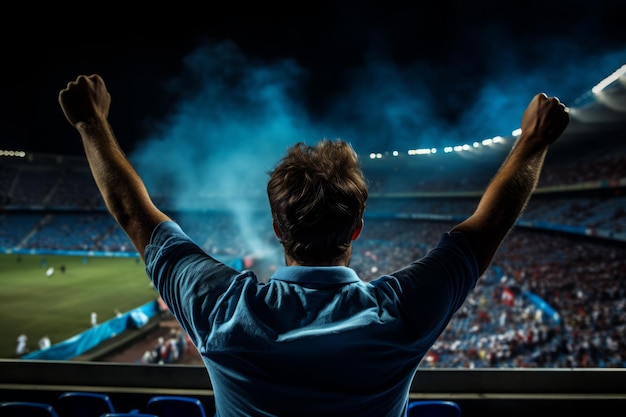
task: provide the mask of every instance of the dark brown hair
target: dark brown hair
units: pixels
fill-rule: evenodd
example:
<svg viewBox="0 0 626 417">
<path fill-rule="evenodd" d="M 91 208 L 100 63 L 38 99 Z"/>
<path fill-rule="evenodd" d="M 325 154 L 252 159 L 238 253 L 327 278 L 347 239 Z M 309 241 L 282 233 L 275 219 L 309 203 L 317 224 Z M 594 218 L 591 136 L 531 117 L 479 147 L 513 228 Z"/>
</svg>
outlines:
<svg viewBox="0 0 626 417">
<path fill-rule="evenodd" d="M 286 254 L 302 265 L 327 265 L 336 263 L 347 257 L 353 234 L 361 224 L 368 195 L 367 185 L 363 175 L 357 155 L 350 144 L 340 139 L 334 141 L 323 139 L 313 146 L 300 142 L 289 148 L 286 154 L 270 174 L 267 191 L 274 224 L 278 231 Z"/>
</svg>

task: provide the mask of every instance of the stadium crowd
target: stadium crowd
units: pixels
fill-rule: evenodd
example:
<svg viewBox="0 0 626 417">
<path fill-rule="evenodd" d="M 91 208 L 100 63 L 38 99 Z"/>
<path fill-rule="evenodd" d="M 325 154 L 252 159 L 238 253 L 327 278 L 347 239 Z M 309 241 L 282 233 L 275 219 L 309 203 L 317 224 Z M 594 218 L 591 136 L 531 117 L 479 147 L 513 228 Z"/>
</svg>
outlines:
<svg viewBox="0 0 626 417">
<path fill-rule="evenodd" d="M 517 227 L 509 234 L 490 267 L 421 366 L 441 368 L 527 367 L 556 368 L 626 368 L 626 200 L 625 191 L 626 152 L 615 152 L 580 161 L 558 161 L 544 170 L 538 189 L 522 218 L 526 223 Z M 68 251 L 134 252 L 131 242 L 105 211 L 93 180 L 85 168 L 30 164 L 0 164 L 0 250 L 33 249 L 52 249 Z M 365 164 L 364 169 L 370 180 L 372 196 L 367 211 L 364 231 L 354 245 L 352 266 L 364 280 L 372 279 L 385 272 L 390 272 L 425 254 L 441 233 L 472 211 L 493 170 L 489 167 L 471 175 L 445 175 L 446 165 L 420 168 L 439 181 L 422 180 L 418 189 L 403 175 L 381 169 L 371 170 Z M 239 230 L 240 214 L 218 209 L 172 213 L 206 251 L 216 257 L 236 257 L 249 259 L 262 280 L 283 262 L 282 253 L 272 231 L 268 213 L 261 210 L 244 212 L 250 217 L 245 230 Z M 138 362 L 176 362 L 174 348 L 165 356 L 156 348 Z M 420 234 L 408 233 L 404 222 L 420 222 Z M 436 196 L 410 192 L 438 192 Z"/>
</svg>

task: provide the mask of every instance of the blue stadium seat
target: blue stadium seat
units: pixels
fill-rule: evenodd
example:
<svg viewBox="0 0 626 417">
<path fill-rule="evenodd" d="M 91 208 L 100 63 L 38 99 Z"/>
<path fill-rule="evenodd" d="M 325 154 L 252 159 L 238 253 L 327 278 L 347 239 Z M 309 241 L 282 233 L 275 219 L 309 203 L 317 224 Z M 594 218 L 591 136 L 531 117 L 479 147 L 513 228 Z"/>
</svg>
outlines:
<svg viewBox="0 0 626 417">
<path fill-rule="evenodd" d="M 148 400 L 146 408 L 148 413 L 152 413 L 157 415 L 160 417 L 178 417 L 182 416 L 189 417 L 207 417 L 204 407 L 199 399 L 190 397 L 174 396 L 155 396 Z"/>
<path fill-rule="evenodd" d="M 57 399 L 57 403 L 55 408 L 60 417 L 99 417 L 103 414 L 116 412 L 115 408 L 110 398 L 107 394 L 91 392 L 63 392 Z"/>
<path fill-rule="evenodd" d="M 18 401 L 12 401 L 10 402 L 4 402 L 0 403 L 0 417 L 60 417 L 52 405 L 38 402 Z"/>
<path fill-rule="evenodd" d="M 461 417 L 461 411 L 460 407 L 456 402 L 445 400 L 416 400 L 408 402 L 406 417 Z"/>
<path fill-rule="evenodd" d="M 102 415 L 98 417 L 160 417 L 160 416 L 153 414 L 148 414 L 139 412 L 131 411 L 129 412 L 119 412 L 102 414 Z"/>
</svg>

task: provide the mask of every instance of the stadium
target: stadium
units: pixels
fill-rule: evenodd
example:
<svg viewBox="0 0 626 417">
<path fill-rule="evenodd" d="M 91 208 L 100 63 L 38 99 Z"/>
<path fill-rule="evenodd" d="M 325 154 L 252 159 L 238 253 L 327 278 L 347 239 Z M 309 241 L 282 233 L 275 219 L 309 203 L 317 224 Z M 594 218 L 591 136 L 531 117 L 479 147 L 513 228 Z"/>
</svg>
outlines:
<svg viewBox="0 0 626 417">
<path fill-rule="evenodd" d="M 626 65 L 585 93 L 569 110 L 571 122 L 563 137 L 551 148 L 537 189 L 521 219 L 505 241 L 487 273 L 422 364 L 411 391 L 414 399 L 451 399 L 462 405 L 464 416 L 524 415 L 539 408 L 560 414 L 614 409 L 626 401 L 626 141 Z M 63 391 L 95 391 L 108 393 L 122 409 L 139 409 L 149 397 L 163 392 L 200 397 L 209 414 L 212 410 L 211 390 L 203 367 L 191 352 L 149 361 L 143 354 L 161 338 L 178 331 L 144 276 L 141 260 L 127 237 L 108 214 L 83 157 L 39 154 L 7 150 L 0 153 L 0 234 L 3 334 L 0 346 L 0 401 L 34 398 L 52 403 Z M 516 139 L 516 131 L 507 136 L 483 139 L 443 149 L 388 150 L 360 156 L 370 190 L 364 232 L 354 245 L 352 266 L 364 280 L 374 279 L 383 271 L 392 271 L 426 253 L 440 233 L 471 214 L 481 194 Z M 238 268 L 254 269 L 262 280 L 283 262 L 281 251 L 273 235 L 264 189 L 250 181 L 249 186 L 222 190 L 201 189 L 174 200 L 176 185 L 161 177 L 149 178 L 148 188 L 155 202 L 177 220 L 209 254 Z M 15 344 L 22 333 L 28 335 L 27 350 L 18 356 Z M 40 350 L 36 341 L 45 335 L 52 339 L 52 346 Z M 420 225 L 420 234 L 407 234 L 406 222 Z M 89 322 L 91 312 L 97 312 L 97 323 Z"/>
</svg>

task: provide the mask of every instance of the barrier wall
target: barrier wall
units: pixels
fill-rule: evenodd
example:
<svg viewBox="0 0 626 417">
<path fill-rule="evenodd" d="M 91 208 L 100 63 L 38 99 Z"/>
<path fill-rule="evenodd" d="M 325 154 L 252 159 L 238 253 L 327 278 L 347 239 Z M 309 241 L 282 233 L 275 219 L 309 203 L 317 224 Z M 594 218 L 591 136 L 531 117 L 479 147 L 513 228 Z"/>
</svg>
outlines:
<svg viewBox="0 0 626 417">
<path fill-rule="evenodd" d="M 493 417 L 560 416 L 615 415 L 615 410 L 623 410 L 626 405 L 626 369 L 423 369 L 418 371 L 411 386 L 409 399 L 449 399 L 461 404 L 463 417 Z M 118 364 L 87 362 L 22 361 L 0 360 L 0 401 L 19 400 L 38 400 L 42 402 L 54 403 L 59 394 L 66 391 L 86 391 L 108 393 L 117 407 L 123 410 L 141 409 L 151 396 L 167 394 L 198 397 L 211 416 L 214 410 L 213 390 L 205 368 L 201 366 Z"/>
<path fill-rule="evenodd" d="M 47 349 L 35 351 L 22 356 L 22 359 L 29 360 L 70 360 L 94 348 L 103 342 L 120 334 L 127 330 L 140 328 L 148 323 L 148 321 L 158 313 L 158 304 L 155 299 L 118 317 L 111 319 L 63 341 L 53 345 Z"/>
</svg>

